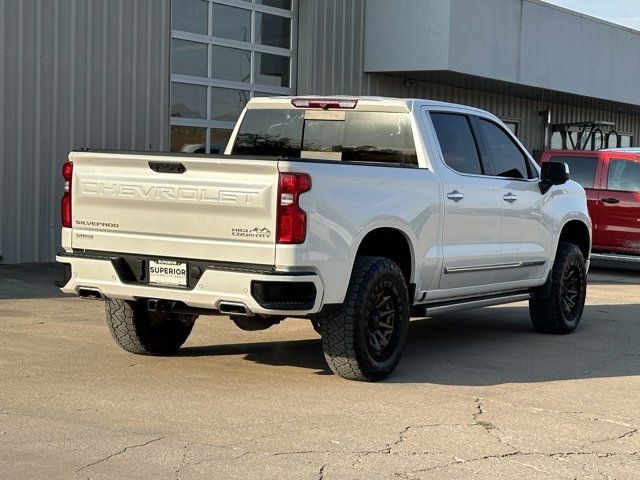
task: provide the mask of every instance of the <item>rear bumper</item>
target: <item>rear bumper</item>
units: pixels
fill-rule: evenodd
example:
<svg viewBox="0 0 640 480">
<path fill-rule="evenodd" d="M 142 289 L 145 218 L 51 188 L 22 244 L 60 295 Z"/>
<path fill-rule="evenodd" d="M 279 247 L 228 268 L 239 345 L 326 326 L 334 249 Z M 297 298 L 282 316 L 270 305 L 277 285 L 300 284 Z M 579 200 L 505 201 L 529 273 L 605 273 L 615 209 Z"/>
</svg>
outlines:
<svg viewBox="0 0 640 480">
<path fill-rule="evenodd" d="M 258 314 L 298 316 L 316 313 L 321 309 L 324 290 L 320 277 L 312 272 L 283 272 L 249 271 L 245 269 L 216 268 L 215 264 L 202 269 L 201 277 L 191 282 L 189 288 L 154 286 L 126 277 L 119 262 L 122 257 L 105 255 L 101 256 L 82 254 L 65 253 L 55 256 L 58 262 L 69 265 L 65 270 L 65 279 L 60 284 L 62 292 L 76 294 L 83 290 L 99 291 L 103 297 L 128 300 L 147 299 L 158 299 L 182 302 L 189 307 L 218 310 L 220 303 L 241 303 L 252 313 Z M 287 288 L 287 284 L 291 284 L 291 288 Z"/>
</svg>

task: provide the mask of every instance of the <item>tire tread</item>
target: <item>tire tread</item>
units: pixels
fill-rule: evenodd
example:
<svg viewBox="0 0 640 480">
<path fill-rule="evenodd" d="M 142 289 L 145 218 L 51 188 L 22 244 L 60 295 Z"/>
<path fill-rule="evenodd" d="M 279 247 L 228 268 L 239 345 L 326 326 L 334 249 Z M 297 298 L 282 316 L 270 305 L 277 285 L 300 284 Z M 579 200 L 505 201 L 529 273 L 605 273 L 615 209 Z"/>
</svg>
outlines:
<svg viewBox="0 0 640 480">
<path fill-rule="evenodd" d="M 135 302 L 117 299 L 110 299 L 105 302 L 105 314 L 108 327 L 112 336 L 118 345 L 127 352 L 142 355 L 167 355 L 175 352 L 187 340 L 193 325 L 174 324 L 170 325 L 151 325 L 148 316 Z"/>
<path fill-rule="evenodd" d="M 387 258 L 370 256 L 361 256 L 356 258 L 348 290 L 342 307 L 335 312 L 321 317 L 320 326 L 324 354 L 327 364 L 334 373 L 346 379 L 361 381 L 376 381 L 388 375 L 395 367 L 395 363 L 389 372 L 370 372 L 363 369 L 355 347 L 356 341 L 356 325 L 354 321 L 359 313 L 359 307 L 372 279 L 382 271 L 389 270 L 403 278 L 402 273 L 397 264 Z"/>
</svg>

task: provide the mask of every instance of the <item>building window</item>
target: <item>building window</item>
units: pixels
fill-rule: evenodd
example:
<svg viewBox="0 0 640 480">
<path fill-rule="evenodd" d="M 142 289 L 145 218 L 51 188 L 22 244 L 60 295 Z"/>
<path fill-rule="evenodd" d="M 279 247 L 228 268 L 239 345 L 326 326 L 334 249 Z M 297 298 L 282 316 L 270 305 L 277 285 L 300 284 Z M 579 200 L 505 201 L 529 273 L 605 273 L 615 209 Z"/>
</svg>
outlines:
<svg viewBox="0 0 640 480">
<path fill-rule="evenodd" d="M 172 73 L 202 77 L 207 77 L 207 52 L 208 48 L 206 44 L 190 41 L 176 39 L 172 39 L 171 49 L 172 63 Z"/>
<path fill-rule="evenodd" d="M 517 137 L 519 136 L 519 126 L 520 122 L 519 120 L 507 119 L 501 119 L 505 126 Z"/>
<path fill-rule="evenodd" d="M 283 56 L 257 52 L 255 58 L 255 77 L 256 81 L 262 84 L 283 87 L 290 87 L 290 59 Z"/>
<path fill-rule="evenodd" d="M 202 127 L 196 127 L 173 125 L 171 127 L 171 151 L 176 151 L 188 153 L 198 153 L 202 154 L 206 153 L 206 133 L 207 129 Z"/>
<path fill-rule="evenodd" d="M 207 87 L 200 85 L 196 85 L 174 82 L 171 85 L 170 94 L 172 99 L 171 106 L 171 116 L 176 117 L 199 119 L 207 119 Z"/>
<path fill-rule="evenodd" d="M 250 50 L 238 49 L 213 45 L 211 55 L 212 77 L 218 79 L 247 83 L 251 82 L 251 59 L 252 53 Z"/>
<path fill-rule="evenodd" d="M 208 31 L 208 2 L 201 0 L 183 0 L 179 1 L 172 1 L 172 29 L 207 35 Z"/>
<path fill-rule="evenodd" d="M 295 80 L 297 0 L 171 0 L 172 37 L 171 42 L 171 150 L 193 153 L 223 153 L 235 122 L 249 98 L 257 96 L 291 95 L 295 93 Z"/>
<path fill-rule="evenodd" d="M 265 5 L 284 9 L 291 10 L 292 6 L 292 0 L 257 0 L 257 3 Z"/>
<path fill-rule="evenodd" d="M 291 31 L 291 20 L 283 17 L 264 13 L 256 13 L 257 26 L 256 31 L 258 42 L 264 45 L 288 49 L 290 48 L 291 40 L 290 29 Z"/>
</svg>

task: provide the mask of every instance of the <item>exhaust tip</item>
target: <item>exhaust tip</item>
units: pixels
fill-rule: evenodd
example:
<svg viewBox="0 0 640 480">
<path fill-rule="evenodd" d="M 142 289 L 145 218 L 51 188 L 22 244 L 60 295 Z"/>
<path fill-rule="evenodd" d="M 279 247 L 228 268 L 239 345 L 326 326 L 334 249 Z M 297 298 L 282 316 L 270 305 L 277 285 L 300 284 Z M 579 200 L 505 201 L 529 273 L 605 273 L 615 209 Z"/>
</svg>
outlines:
<svg viewBox="0 0 640 480">
<path fill-rule="evenodd" d="M 105 298 L 102 294 L 99 289 L 95 288 L 87 287 L 80 287 L 78 290 L 78 294 L 81 298 L 97 300 L 102 300 Z"/>
<path fill-rule="evenodd" d="M 232 315 L 248 316 L 252 316 L 253 314 L 243 303 L 235 302 L 227 302 L 223 301 L 218 304 L 218 309 L 221 314 Z"/>
</svg>

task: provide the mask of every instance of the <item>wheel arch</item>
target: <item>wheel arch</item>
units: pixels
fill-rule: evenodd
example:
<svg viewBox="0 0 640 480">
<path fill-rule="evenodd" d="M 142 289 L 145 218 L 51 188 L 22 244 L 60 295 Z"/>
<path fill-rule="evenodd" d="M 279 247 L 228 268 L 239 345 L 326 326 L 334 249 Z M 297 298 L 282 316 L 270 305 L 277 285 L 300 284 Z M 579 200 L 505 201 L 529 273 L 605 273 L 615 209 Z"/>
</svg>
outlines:
<svg viewBox="0 0 640 480">
<path fill-rule="evenodd" d="M 356 257 L 365 255 L 370 256 L 377 256 L 387 258 L 395 262 L 400 268 L 406 281 L 408 286 L 412 285 L 413 277 L 415 273 L 415 258 L 414 253 L 409 235 L 400 228 L 386 226 L 373 228 L 366 232 L 360 240 L 353 256 L 351 263 L 351 270 L 352 272 Z"/>
<path fill-rule="evenodd" d="M 591 236 L 589 227 L 583 221 L 575 219 L 565 222 L 560 232 L 558 240 L 558 245 L 562 242 L 567 242 L 572 243 L 578 246 L 582 252 L 585 260 L 589 258 L 591 249 Z"/>
</svg>

